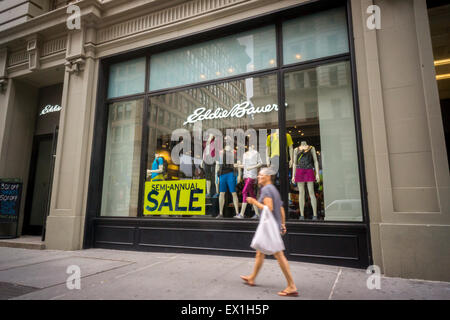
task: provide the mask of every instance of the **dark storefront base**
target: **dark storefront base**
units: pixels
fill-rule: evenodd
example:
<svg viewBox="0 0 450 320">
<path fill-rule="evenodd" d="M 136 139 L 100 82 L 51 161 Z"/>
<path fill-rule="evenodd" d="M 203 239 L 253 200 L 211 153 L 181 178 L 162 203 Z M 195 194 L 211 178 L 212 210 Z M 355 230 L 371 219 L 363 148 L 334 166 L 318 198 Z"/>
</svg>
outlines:
<svg viewBox="0 0 450 320">
<path fill-rule="evenodd" d="M 171 221 L 160 219 L 95 218 L 92 222 L 94 238 L 92 246 L 98 248 L 141 251 L 210 254 L 253 257 L 255 253 L 250 244 L 257 225 L 256 221 L 223 221 L 189 218 Z M 284 237 L 287 257 L 289 260 L 360 268 L 365 268 L 370 264 L 369 260 L 366 225 L 322 223 L 301 223 L 287 224 L 288 232 Z"/>
</svg>

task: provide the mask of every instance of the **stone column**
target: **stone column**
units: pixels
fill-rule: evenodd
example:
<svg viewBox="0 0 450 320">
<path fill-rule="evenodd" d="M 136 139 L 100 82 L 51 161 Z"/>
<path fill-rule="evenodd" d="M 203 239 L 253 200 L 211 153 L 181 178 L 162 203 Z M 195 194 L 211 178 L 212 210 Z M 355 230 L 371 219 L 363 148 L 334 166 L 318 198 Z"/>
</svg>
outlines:
<svg viewBox="0 0 450 320">
<path fill-rule="evenodd" d="M 86 207 L 87 187 L 91 149 L 93 111 L 95 107 L 96 71 L 96 62 L 93 51 L 87 44 L 95 33 L 92 27 L 88 25 L 80 30 L 71 31 L 68 36 L 68 42 L 66 56 L 66 71 L 64 81 L 62 104 L 55 168 L 50 209 L 50 214 L 47 220 L 46 247 L 50 249 L 77 250 L 82 248 L 84 221 Z"/>
<path fill-rule="evenodd" d="M 4 47 L 5 48 L 0 48 L 0 94 L 2 94 L 6 89 L 8 81 L 7 72 L 6 67 L 7 69 L 8 57 L 8 48 Z"/>
<path fill-rule="evenodd" d="M 383 267 L 384 273 L 389 276 L 438 280 L 450 280 L 446 266 L 450 265 L 450 220 L 449 189 L 450 181 L 437 86 L 435 76 L 427 9 L 425 0 L 371 1 L 352 0 L 352 17 L 354 25 L 356 57 L 366 173 L 374 263 Z M 365 11 L 373 3 L 381 8 L 381 30 L 368 30 L 366 22 L 370 15 Z"/>
</svg>

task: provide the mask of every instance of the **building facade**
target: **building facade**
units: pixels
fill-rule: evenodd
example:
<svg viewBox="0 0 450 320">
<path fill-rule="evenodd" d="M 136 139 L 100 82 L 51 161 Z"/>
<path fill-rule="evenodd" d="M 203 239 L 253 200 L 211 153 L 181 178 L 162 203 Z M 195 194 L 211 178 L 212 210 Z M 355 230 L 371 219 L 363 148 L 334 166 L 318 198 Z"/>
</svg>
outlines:
<svg viewBox="0 0 450 320">
<path fill-rule="evenodd" d="M 0 5 L 0 180 L 14 179 L 23 183 L 18 225 L 0 224 L 0 232 L 7 234 L 16 227 L 20 234 L 42 235 L 48 249 L 75 250 L 96 247 L 129 250 L 180 252 L 247 256 L 254 254 L 249 245 L 258 222 L 256 209 L 245 205 L 245 196 L 258 196 L 254 164 L 277 169 L 273 181 L 283 197 L 288 233 L 284 238 L 288 259 L 363 268 L 377 264 L 386 276 L 449 281 L 450 251 L 450 182 L 448 158 L 448 99 L 450 75 L 449 25 L 450 6 L 438 1 L 412 0 L 391 1 L 213 0 L 164 1 L 131 1 L 116 0 L 44 1 L 11 1 Z"/>
</svg>

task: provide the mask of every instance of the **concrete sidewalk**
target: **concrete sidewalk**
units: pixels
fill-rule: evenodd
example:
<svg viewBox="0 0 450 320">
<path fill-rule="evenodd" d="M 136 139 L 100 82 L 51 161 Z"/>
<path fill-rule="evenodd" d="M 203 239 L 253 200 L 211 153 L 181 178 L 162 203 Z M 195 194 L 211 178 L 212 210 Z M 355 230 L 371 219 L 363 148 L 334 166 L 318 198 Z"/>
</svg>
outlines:
<svg viewBox="0 0 450 320">
<path fill-rule="evenodd" d="M 244 286 L 238 275 L 251 273 L 254 261 L 250 258 L 181 254 L 153 253 L 95 249 L 68 252 L 48 250 L 34 250 L 11 248 L 0 248 L 0 299 L 122 299 L 205 300 L 221 300 L 262 299 L 266 300 L 287 299 L 276 295 L 286 284 L 276 260 L 267 259 L 257 280 L 257 287 Z M 368 277 L 364 270 L 337 267 L 296 262 L 289 263 L 300 294 L 297 299 L 450 299 L 450 283 L 421 281 L 381 277 L 381 289 L 369 290 L 366 284 Z M 67 267 L 73 265 L 79 266 L 81 271 L 81 290 L 68 290 L 66 281 L 70 275 L 66 273 Z"/>
</svg>

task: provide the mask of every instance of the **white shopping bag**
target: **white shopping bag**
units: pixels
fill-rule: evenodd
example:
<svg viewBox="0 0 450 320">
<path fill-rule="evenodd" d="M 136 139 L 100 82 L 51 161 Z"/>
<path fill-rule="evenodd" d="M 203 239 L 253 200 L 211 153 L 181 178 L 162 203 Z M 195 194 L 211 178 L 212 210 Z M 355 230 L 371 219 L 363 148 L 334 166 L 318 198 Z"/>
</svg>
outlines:
<svg viewBox="0 0 450 320">
<path fill-rule="evenodd" d="M 267 206 L 264 206 L 261 216 L 260 221 L 255 234 L 251 243 L 251 247 L 256 250 L 268 255 L 271 255 L 277 252 L 285 250 L 285 246 L 280 234 L 280 230 L 274 216 Z"/>
</svg>

